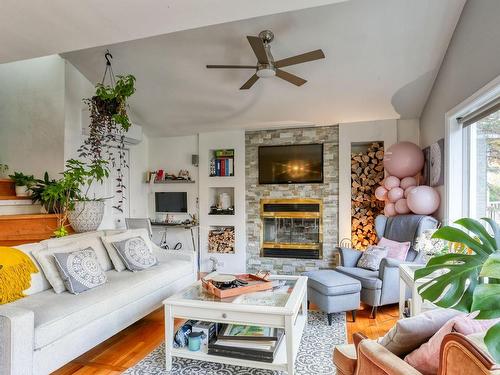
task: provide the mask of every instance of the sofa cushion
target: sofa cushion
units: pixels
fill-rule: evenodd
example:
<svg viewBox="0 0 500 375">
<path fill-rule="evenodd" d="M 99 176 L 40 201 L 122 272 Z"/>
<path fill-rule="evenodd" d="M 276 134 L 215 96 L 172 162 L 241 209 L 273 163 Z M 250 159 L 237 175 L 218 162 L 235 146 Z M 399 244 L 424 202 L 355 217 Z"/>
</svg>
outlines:
<svg viewBox="0 0 500 375">
<path fill-rule="evenodd" d="M 303 275 L 308 277 L 308 287 L 314 289 L 324 295 L 330 296 L 350 294 L 359 292 L 361 289 L 361 285 L 359 281 L 341 273 L 337 272 L 334 270 L 319 270 L 317 271 L 312 271 L 304 273 Z"/>
<path fill-rule="evenodd" d="M 36 259 L 40 265 L 47 279 L 51 285 L 55 293 L 62 293 L 66 288 L 57 268 L 55 262 L 54 253 L 67 253 L 82 250 L 88 247 L 92 248 L 95 252 L 100 264 L 103 269 L 105 269 L 107 262 L 107 253 L 101 249 L 102 245 L 101 240 L 97 237 L 88 237 L 86 238 L 80 238 L 73 241 L 63 242 L 63 246 L 45 248 L 40 250 L 33 250 L 32 254 Z"/>
<path fill-rule="evenodd" d="M 378 271 L 374 271 L 362 268 L 354 267 L 349 267 L 339 266 L 335 268 L 338 271 L 359 281 L 360 281 L 362 288 L 369 289 L 382 289 L 382 281 L 378 277 Z"/>
<path fill-rule="evenodd" d="M 13 247 L 22 251 L 26 254 L 29 255 L 33 262 L 37 267 L 39 271 L 38 273 L 33 273 L 31 276 L 31 287 L 23 292 L 27 296 L 41 292 L 52 288 L 50 284 L 45 276 L 39 263 L 33 256 L 32 252 L 36 250 L 42 250 L 46 248 L 45 244 L 39 243 L 34 243 L 30 244 L 26 244 L 20 245 Z"/>
<path fill-rule="evenodd" d="M 52 248 L 56 247 L 65 246 L 68 244 L 78 242 L 83 244 L 81 248 L 85 248 L 88 246 L 92 246 L 95 252 L 104 271 L 108 271 L 113 269 L 113 264 L 110 259 L 105 247 L 100 238 L 104 235 L 104 231 L 95 231 L 93 232 L 79 233 L 64 237 L 60 238 L 53 238 L 40 242 L 48 248 Z M 91 241 L 92 245 L 90 245 Z"/>
<path fill-rule="evenodd" d="M 387 257 L 395 259 L 403 262 L 406 258 L 408 252 L 412 242 L 406 241 L 408 242 L 401 242 L 395 241 L 382 237 L 378 243 L 378 246 L 384 247 L 388 250 Z"/>
<path fill-rule="evenodd" d="M 14 302 L 10 306 L 23 308 L 34 312 L 35 336 L 34 343 L 35 349 L 43 347 L 55 341 L 64 336 L 70 331 L 80 328 L 101 317 L 154 292 L 161 286 L 165 286 L 193 272 L 193 264 L 189 261 L 175 258 L 139 273 L 106 271 L 108 282 L 100 287 L 88 291 L 79 295 L 74 295 L 67 292 L 56 294 L 49 290 Z"/>
<path fill-rule="evenodd" d="M 111 243 L 127 269 L 131 271 L 140 271 L 151 267 L 157 264 L 157 259 L 153 254 L 151 249 L 140 235 L 134 237 Z"/>
<path fill-rule="evenodd" d="M 110 257 L 116 271 L 120 272 L 127 269 L 125 264 L 115 248 L 112 244 L 113 242 L 122 241 L 133 237 L 140 236 L 145 242 L 148 246 L 151 251 L 154 248 L 152 242 L 146 229 L 132 229 L 116 233 L 117 234 L 107 234 L 101 237 L 101 239 Z"/>
<path fill-rule="evenodd" d="M 462 313 L 457 310 L 438 308 L 429 310 L 410 318 L 398 320 L 397 322 L 385 336 L 379 339 L 379 343 L 394 354 L 400 357 L 404 356 L 417 348 L 431 337 L 449 320 Z"/>
<path fill-rule="evenodd" d="M 70 253 L 54 253 L 55 263 L 61 277 L 67 290 L 73 294 L 78 294 L 104 284 L 107 280 L 106 275 L 101 266 L 93 249 L 89 247 L 88 248 Z"/>
<path fill-rule="evenodd" d="M 363 268 L 375 271 L 378 271 L 381 263 L 382 259 L 386 257 L 388 253 L 388 251 L 386 248 L 377 246 L 370 246 L 364 251 L 363 251 L 361 256 L 357 263 L 357 267 Z"/>
</svg>

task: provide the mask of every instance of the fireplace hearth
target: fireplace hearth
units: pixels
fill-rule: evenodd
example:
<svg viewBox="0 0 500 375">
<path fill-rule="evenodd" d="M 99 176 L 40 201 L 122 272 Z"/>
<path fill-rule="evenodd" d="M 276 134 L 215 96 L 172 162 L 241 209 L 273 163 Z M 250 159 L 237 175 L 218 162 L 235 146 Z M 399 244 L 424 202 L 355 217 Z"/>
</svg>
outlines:
<svg viewBox="0 0 500 375">
<path fill-rule="evenodd" d="M 322 220 L 322 199 L 301 198 L 299 199 L 262 199 L 260 203 L 261 205 L 261 218 L 262 222 L 261 241 L 261 257 L 308 259 L 321 259 L 322 255 L 322 239 L 323 235 Z"/>
</svg>

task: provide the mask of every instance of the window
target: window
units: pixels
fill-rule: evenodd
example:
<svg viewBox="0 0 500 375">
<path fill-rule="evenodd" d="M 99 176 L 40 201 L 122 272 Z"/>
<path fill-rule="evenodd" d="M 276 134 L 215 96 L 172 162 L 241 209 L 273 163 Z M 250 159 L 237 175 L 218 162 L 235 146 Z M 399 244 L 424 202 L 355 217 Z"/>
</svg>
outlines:
<svg viewBox="0 0 500 375">
<path fill-rule="evenodd" d="M 492 102 L 469 115 L 459 120 L 463 127 L 464 150 L 463 155 L 464 160 L 463 167 L 463 190 L 466 215 L 477 219 L 484 217 L 490 217 L 500 224 L 500 101 Z"/>
</svg>

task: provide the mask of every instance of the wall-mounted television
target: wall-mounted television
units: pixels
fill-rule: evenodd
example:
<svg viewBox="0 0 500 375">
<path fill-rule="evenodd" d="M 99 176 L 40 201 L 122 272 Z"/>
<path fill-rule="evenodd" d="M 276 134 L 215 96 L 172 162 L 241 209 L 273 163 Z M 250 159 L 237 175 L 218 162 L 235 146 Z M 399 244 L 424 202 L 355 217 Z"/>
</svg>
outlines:
<svg viewBox="0 0 500 375">
<path fill-rule="evenodd" d="M 304 183 L 323 183 L 323 144 L 302 144 L 300 145 L 262 146 L 258 149 L 259 155 L 258 163 L 259 172 L 259 184 L 281 184 Z"/>
<path fill-rule="evenodd" d="M 155 192 L 155 211 L 159 213 L 187 213 L 187 192 Z"/>
</svg>

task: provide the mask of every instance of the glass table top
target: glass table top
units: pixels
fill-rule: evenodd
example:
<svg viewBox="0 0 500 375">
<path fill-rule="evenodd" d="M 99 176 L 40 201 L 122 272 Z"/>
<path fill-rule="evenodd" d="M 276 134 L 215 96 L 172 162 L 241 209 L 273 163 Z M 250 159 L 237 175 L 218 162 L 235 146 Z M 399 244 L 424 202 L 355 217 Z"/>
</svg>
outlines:
<svg viewBox="0 0 500 375">
<path fill-rule="evenodd" d="M 232 303 L 246 305 L 251 305 L 275 307 L 284 307 L 286 304 L 297 281 L 296 279 L 273 279 L 273 288 L 268 290 L 243 294 L 238 296 L 221 299 L 207 292 L 199 282 L 192 285 L 178 295 L 177 298 L 196 301 L 205 301 L 227 303 Z"/>
</svg>

